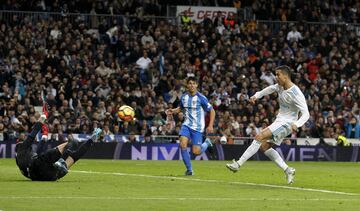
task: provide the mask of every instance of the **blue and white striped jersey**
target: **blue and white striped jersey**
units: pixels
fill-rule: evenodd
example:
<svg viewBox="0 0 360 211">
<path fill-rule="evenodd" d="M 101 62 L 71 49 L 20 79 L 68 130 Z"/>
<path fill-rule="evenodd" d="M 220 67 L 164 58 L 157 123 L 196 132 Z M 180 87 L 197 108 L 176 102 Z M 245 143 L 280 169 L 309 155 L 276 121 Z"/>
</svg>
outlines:
<svg viewBox="0 0 360 211">
<path fill-rule="evenodd" d="M 196 131 L 203 132 L 205 127 L 205 113 L 210 111 L 213 107 L 212 106 L 208 101 L 208 100 L 205 96 L 198 92 L 193 96 L 186 92 L 181 96 L 180 103 L 180 107 L 184 115 L 184 119 L 183 125 L 185 125 Z"/>
</svg>

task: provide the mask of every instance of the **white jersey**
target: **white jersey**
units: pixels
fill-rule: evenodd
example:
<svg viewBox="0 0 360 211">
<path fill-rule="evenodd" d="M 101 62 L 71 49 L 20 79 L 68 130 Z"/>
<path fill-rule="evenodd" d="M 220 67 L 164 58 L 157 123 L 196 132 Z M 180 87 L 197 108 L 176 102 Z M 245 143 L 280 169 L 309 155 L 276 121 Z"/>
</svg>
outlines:
<svg viewBox="0 0 360 211">
<path fill-rule="evenodd" d="M 268 95 L 276 91 L 278 95 L 278 100 L 280 108 L 277 116 L 275 121 L 279 121 L 286 122 L 291 124 L 295 124 L 297 127 L 301 127 L 310 117 L 308 109 L 305 98 L 298 86 L 294 85 L 288 89 L 284 91 L 283 87 L 277 84 L 269 86 L 262 90 L 258 92 L 256 92 L 254 96 L 258 99 L 264 97 L 262 96 Z M 299 119 L 299 112 L 301 113 L 301 117 Z"/>
</svg>

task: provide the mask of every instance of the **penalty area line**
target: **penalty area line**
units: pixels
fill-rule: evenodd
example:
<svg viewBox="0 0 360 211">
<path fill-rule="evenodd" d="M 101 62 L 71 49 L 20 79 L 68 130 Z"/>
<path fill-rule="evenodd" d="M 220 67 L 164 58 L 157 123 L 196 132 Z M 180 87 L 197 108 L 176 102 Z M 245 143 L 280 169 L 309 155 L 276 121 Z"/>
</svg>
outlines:
<svg viewBox="0 0 360 211">
<path fill-rule="evenodd" d="M 171 179 L 175 180 L 192 181 L 198 182 L 217 183 L 234 184 L 241 185 L 254 186 L 263 187 L 274 188 L 285 189 L 302 191 L 315 192 L 334 194 L 343 195 L 355 196 L 359 196 L 360 194 L 354 193 L 335 191 L 320 189 L 306 188 L 289 186 L 273 185 L 269 184 L 253 183 L 246 182 L 228 181 L 206 179 L 190 178 L 170 176 L 160 176 L 154 175 L 136 174 L 124 173 L 116 172 L 102 172 L 88 171 L 72 170 L 70 171 L 75 173 L 94 174 L 110 175 L 119 176 L 140 177 L 148 178 L 161 179 Z"/>
</svg>

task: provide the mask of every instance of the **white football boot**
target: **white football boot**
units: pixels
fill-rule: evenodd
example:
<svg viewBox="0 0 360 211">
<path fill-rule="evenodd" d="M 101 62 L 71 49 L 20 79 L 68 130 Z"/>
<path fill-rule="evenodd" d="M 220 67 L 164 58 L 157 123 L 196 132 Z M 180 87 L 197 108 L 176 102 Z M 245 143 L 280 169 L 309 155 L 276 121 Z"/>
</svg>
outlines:
<svg viewBox="0 0 360 211">
<path fill-rule="evenodd" d="M 230 170 L 235 173 L 236 172 L 239 170 L 240 166 L 235 160 L 236 159 L 233 159 L 233 163 L 230 163 L 226 164 L 226 167 Z"/>
<path fill-rule="evenodd" d="M 288 183 L 289 185 L 293 183 L 294 182 L 295 172 L 296 171 L 295 168 L 289 167 L 283 172 L 285 172 L 287 181 L 287 185 Z"/>
</svg>

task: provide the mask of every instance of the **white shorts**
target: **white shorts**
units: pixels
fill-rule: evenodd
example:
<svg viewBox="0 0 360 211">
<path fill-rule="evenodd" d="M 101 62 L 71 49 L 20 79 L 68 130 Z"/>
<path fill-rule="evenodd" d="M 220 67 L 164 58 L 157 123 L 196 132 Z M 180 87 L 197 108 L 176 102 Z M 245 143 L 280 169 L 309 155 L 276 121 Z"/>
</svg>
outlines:
<svg viewBox="0 0 360 211">
<path fill-rule="evenodd" d="M 280 121 L 275 121 L 269 126 L 268 127 L 269 129 L 272 133 L 272 139 L 268 141 L 277 145 L 279 145 L 281 144 L 283 139 L 289 135 L 292 131 L 291 127 L 291 123 Z"/>
</svg>

